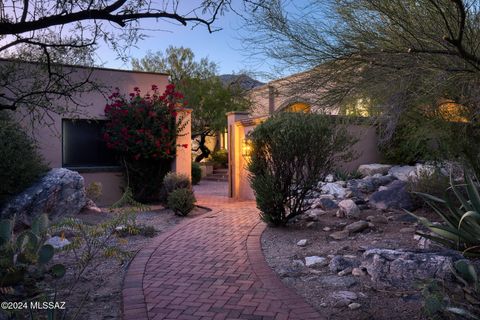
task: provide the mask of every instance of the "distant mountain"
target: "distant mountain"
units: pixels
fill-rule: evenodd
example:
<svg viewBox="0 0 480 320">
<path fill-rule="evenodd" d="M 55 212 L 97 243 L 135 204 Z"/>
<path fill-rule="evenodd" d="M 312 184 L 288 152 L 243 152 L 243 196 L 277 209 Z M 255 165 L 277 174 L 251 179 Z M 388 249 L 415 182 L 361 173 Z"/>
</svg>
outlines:
<svg viewBox="0 0 480 320">
<path fill-rule="evenodd" d="M 265 84 L 261 82 L 252 78 L 247 75 L 243 74 L 236 75 L 232 74 L 223 74 L 225 75 L 220 75 L 219 77 L 223 84 L 228 86 L 229 85 L 235 84 L 241 86 L 239 87 L 245 90 L 249 90 L 262 85 Z"/>
</svg>

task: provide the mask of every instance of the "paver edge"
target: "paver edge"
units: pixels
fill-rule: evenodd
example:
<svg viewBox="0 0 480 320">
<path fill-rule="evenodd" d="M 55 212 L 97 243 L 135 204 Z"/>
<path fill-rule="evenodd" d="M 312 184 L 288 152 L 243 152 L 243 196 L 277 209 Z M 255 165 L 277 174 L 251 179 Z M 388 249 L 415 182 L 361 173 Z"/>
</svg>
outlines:
<svg viewBox="0 0 480 320">
<path fill-rule="evenodd" d="M 305 299 L 283 283 L 275 272 L 269 266 L 266 261 L 261 244 L 261 237 L 267 226 L 265 222 L 259 221 L 250 231 L 247 237 L 246 246 L 248 259 L 253 271 L 262 282 L 265 288 L 274 289 L 280 293 L 292 303 L 292 316 L 299 319 L 305 320 L 312 319 L 320 319 L 322 318 L 316 309 L 306 302 Z"/>
</svg>

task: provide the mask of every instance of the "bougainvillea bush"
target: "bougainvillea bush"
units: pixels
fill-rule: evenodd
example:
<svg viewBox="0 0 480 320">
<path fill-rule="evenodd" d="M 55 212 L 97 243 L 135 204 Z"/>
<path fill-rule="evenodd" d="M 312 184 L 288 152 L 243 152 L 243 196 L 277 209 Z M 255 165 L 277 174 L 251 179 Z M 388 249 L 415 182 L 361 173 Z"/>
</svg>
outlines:
<svg viewBox="0 0 480 320">
<path fill-rule="evenodd" d="M 121 95 L 118 89 L 109 97 L 109 102 L 105 108 L 105 115 L 109 121 L 105 127 L 104 138 L 108 148 L 115 150 L 122 160 L 125 170 L 125 174 L 129 186 L 132 190 L 135 200 L 143 202 L 150 202 L 159 200 L 161 184 L 165 175 L 170 169 L 171 163 L 175 156 L 177 147 L 187 147 L 186 145 L 178 146 L 176 142 L 177 135 L 182 131 L 186 124 L 182 117 L 177 118 L 177 113 L 183 106 L 183 95 L 175 90 L 175 86 L 171 84 L 166 87 L 165 93 L 160 94 L 157 86 L 153 85 L 151 93 L 142 95 L 139 88 L 134 88 L 134 91 L 127 96 Z"/>
</svg>

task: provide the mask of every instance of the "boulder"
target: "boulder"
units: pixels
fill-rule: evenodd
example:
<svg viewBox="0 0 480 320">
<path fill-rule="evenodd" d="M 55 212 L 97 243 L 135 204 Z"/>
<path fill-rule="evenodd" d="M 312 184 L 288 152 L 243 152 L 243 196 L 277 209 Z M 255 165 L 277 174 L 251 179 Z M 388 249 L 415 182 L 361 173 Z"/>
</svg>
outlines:
<svg viewBox="0 0 480 320">
<path fill-rule="evenodd" d="M 43 213 L 47 213 L 52 220 L 58 217 L 76 214 L 84 207 L 87 201 L 83 177 L 77 172 L 62 168 L 56 168 L 51 170 L 36 183 L 18 195 L 13 198 L 0 209 L 0 218 L 9 218 L 16 214 L 16 222 L 30 226 L 33 218 Z"/>
<path fill-rule="evenodd" d="M 349 199 L 345 199 L 338 203 L 339 208 L 339 212 L 341 216 L 352 217 L 356 217 L 360 214 L 360 210 L 353 200 Z"/>
<path fill-rule="evenodd" d="M 336 231 L 329 235 L 329 237 L 335 240 L 341 240 L 345 239 L 349 236 L 349 232 L 346 230 L 342 230 L 340 231 Z M 325 231 L 325 228 L 324 229 Z M 330 228 L 329 229 L 330 231 Z"/>
<path fill-rule="evenodd" d="M 383 286 L 390 286 L 406 288 L 412 288 L 420 280 L 428 280 L 434 278 L 449 279 L 452 275 L 453 262 L 464 258 L 459 253 L 452 251 L 424 251 L 420 250 L 416 251 L 381 249 L 369 249 L 363 255 L 362 268 L 365 268 L 372 281 Z"/>
<path fill-rule="evenodd" d="M 352 191 L 354 195 L 358 196 L 362 194 L 368 194 L 376 191 L 379 187 L 384 186 L 397 179 L 393 175 L 386 175 L 384 176 L 368 176 L 361 179 L 352 179 L 347 182 L 347 187 Z"/>
<path fill-rule="evenodd" d="M 360 265 L 360 261 L 356 260 L 358 259 L 343 257 L 345 256 L 335 255 L 331 260 L 329 264 L 329 270 L 333 272 L 337 272 L 342 271 L 348 268 L 352 268 L 357 267 Z"/>
<path fill-rule="evenodd" d="M 353 233 L 360 232 L 368 228 L 369 228 L 369 226 L 368 222 L 361 220 L 359 221 L 357 221 L 350 224 L 345 227 L 345 230 L 349 232 L 349 233 Z"/>
<path fill-rule="evenodd" d="M 369 201 L 370 206 L 377 209 L 400 209 L 413 210 L 415 209 L 415 205 L 409 192 L 407 191 L 406 182 L 400 180 L 396 180 L 387 185 L 386 189 L 375 192 L 370 196 Z"/>
<path fill-rule="evenodd" d="M 305 257 L 305 266 L 309 267 L 319 265 L 325 265 L 326 263 L 326 258 L 317 256 L 308 256 L 310 257 Z"/>
<path fill-rule="evenodd" d="M 335 180 L 335 179 L 334 175 L 330 174 L 329 174 L 325 177 L 324 181 L 328 183 L 336 181 Z"/>
<path fill-rule="evenodd" d="M 344 198 L 346 194 L 346 192 L 345 188 L 342 187 L 335 183 L 325 183 L 321 188 L 321 192 L 324 194 L 329 194 L 334 196 L 337 198 Z"/>
<path fill-rule="evenodd" d="M 353 301 L 358 299 L 358 297 L 356 293 L 349 291 L 336 291 L 338 292 L 333 292 L 329 297 L 328 299 L 333 306 L 336 307 L 344 307 L 350 305 Z"/>
<path fill-rule="evenodd" d="M 318 221 L 318 220 L 320 216 L 325 214 L 325 211 L 324 211 L 320 209 L 309 209 L 302 217 L 303 219 L 307 221 Z"/>
<path fill-rule="evenodd" d="M 372 177 L 367 177 L 363 179 L 353 179 L 348 181 L 347 184 L 347 188 L 348 188 L 353 191 L 354 196 L 360 196 L 359 192 L 364 193 L 370 193 L 376 190 L 377 187 L 373 184 Z"/>
<path fill-rule="evenodd" d="M 328 275 L 324 276 L 320 276 L 317 280 L 320 286 L 320 287 L 335 288 L 348 288 L 353 286 L 358 283 L 357 282 L 354 277 L 350 276 L 343 276 L 345 277 L 334 275 Z"/>
<path fill-rule="evenodd" d="M 57 236 L 55 236 L 46 240 L 45 243 L 46 244 L 52 245 L 54 249 L 60 249 L 72 243 L 68 240 L 68 239 Z"/>
<path fill-rule="evenodd" d="M 331 210 L 338 209 L 338 204 L 333 200 L 327 197 L 321 197 L 317 202 L 320 208 L 321 208 L 324 210 Z"/>
<path fill-rule="evenodd" d="M 388 173 L 388 171 L 393 167 L 390 165 L 382 164 L 378 164 L 377 163 L 373 164 L 368 164 L 360 165 L 358 169 L 359 172 L 364 176 L 371 176 L 375 174 L 380 174 L 384 175 Z"/>
<path fill-rule="evenodd" d="M 306 246 L 308 241 L 306 240 L 308 239 L 302 239 L 297 242 L 297 246 L 304 247 Z"/>
<path fill-rule="evenodd" d="M 388 174 L 393 176 L 397 179 L 403 181 L 407 181 L 411 178 L 415 176 L 416 176 L 416 172 L 417 168 L 414 166 L 393 166 L 388 172 Z"/>
</svg>

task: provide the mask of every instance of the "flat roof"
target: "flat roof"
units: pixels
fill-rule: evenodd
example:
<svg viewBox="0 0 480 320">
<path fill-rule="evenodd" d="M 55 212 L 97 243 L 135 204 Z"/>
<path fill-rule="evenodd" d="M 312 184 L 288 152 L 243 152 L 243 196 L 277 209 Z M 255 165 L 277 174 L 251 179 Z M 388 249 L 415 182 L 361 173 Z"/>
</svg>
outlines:
<svg viewBox="0 0 480 320">
<path fill-rule="evenodd" d="M 52 63 L 52 65 L 62 66 L 66 67 L 75 68 L 90 69 L 106 71 L 122 72 L 133 73 L 137 73 L 150 74 L 157 75 L 170 76 L 170 74 L 168 73 L 153 72 L 137 70 L 119 69 L 109 68 L 103 67 L 89 66 L 75 65 L 56 63 Z M 29 61 L 18 59 L 17 59 L 0 58 L 0 61 L 11 62 L 27 63 L 34 64 L 42 64 L 44 63 L 33 61 Z"/>
</svg>

